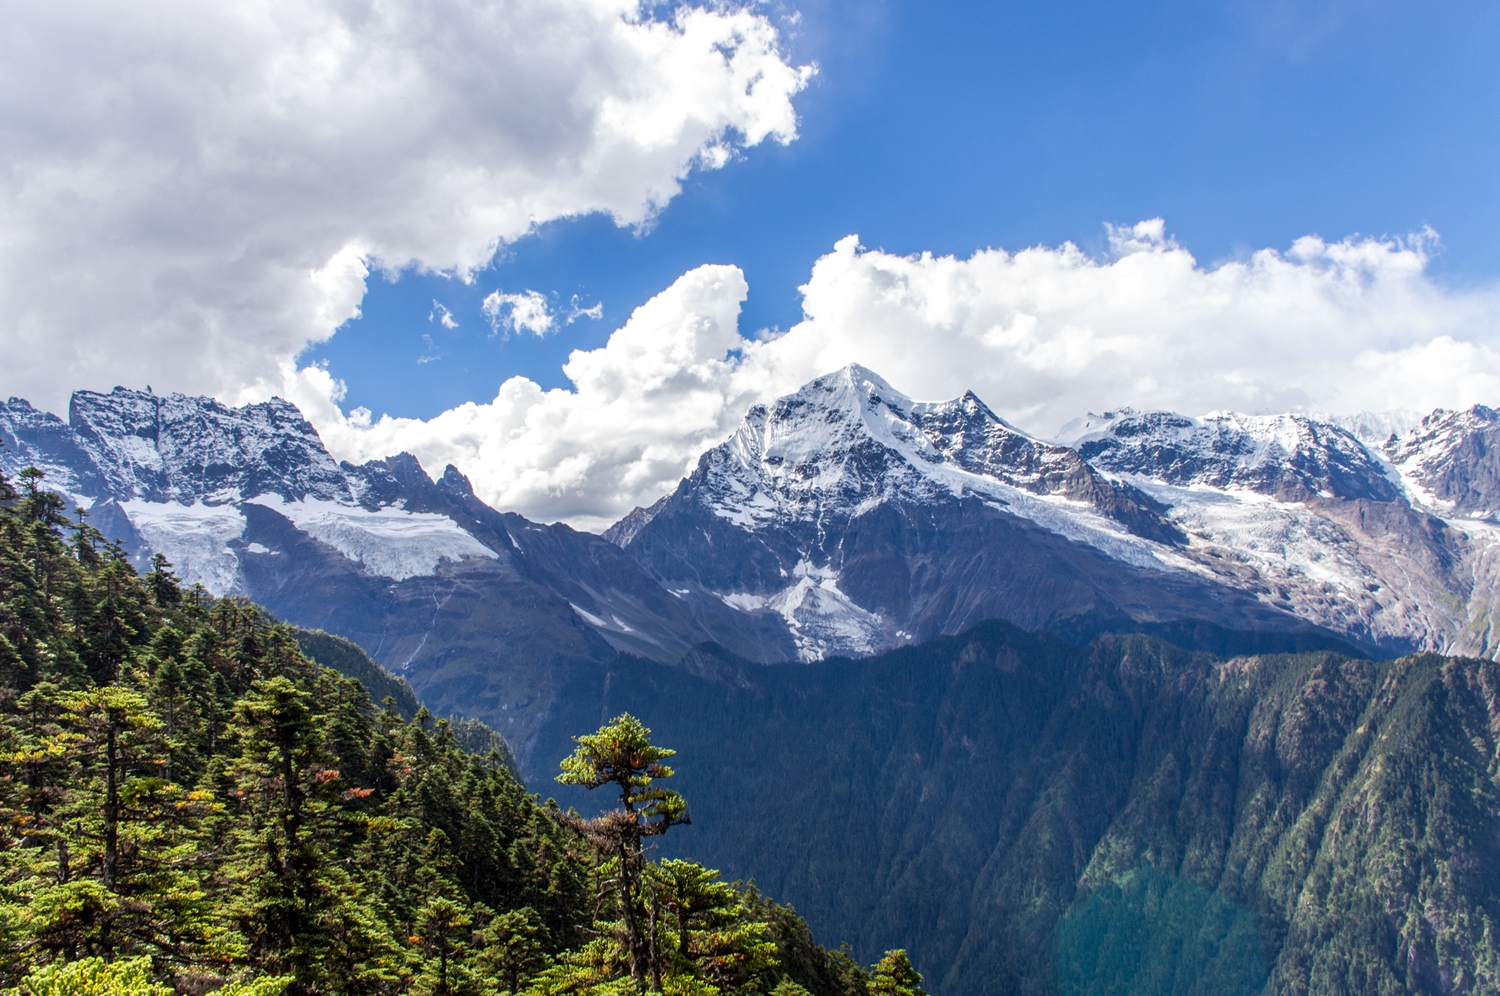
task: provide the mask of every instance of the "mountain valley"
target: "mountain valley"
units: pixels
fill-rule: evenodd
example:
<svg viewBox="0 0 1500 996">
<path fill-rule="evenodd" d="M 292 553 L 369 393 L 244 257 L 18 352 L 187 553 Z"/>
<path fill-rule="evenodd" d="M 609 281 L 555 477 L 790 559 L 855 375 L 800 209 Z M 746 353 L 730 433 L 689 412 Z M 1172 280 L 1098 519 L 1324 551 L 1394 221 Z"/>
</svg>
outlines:
<svg viewBox="0 0 1500 996">
<path fill-rule="evenodd" d="M 635 713 L 696 762 L 682 770 L 681 789 L 693 803 L 694 824 L 672 845 L 788 900 L 822 937 L 851 940 L 859 956 L 904 944 L 934 991 L 950 996 L 1116 992 L 1254 994 L 1493 992 L 1500 984 L 1500 793 L 1494 776 L 1500 749 L 1500 671 L 1494 662 L 1419 655 L 1379 664 L 1331 652 L 1215 658 L 1148 637 L 1105 635 L 1082 647 L 993 621 L 964 634 L 863 659 L 768 667 L 700 655 L 683 668 L 640 661 L 575 667 L 562 710 L 541 730 L 539 757 L 566 750 L 570 731 L 603 714 Z M 530 784 L 539 785 L 548 772 L 538 763 Z"/>
</svg>

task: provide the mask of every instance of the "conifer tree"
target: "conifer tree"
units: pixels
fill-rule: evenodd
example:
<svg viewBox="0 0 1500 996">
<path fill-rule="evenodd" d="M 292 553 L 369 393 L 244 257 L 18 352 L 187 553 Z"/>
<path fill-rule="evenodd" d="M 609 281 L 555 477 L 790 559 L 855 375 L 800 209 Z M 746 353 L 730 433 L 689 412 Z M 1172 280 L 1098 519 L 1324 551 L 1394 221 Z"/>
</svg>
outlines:
<svg viewBox="0 0 1500 996">
<path fill-rule="evenodd" d="M 676 970 L 702 977 L 725 992 L 744 988 L 751 979 L 777 966 L 775 944 L 769 939 L 770 923 L 754 914 L 741 890 L 719 880 L 719 872 L 689 861 L 667 859 L 648 869 L 648 889 L 654 906 L 671 915 L 677 935 Z"/>
<path fill-rule="evenodd" d="M 415 990 L 425 996 L 468 996 L 480 987 L 465 969 L 464 959 L 468 951 L 468 940 L 473 919 L 469 911 L 462 905 L 445 896 L 434 896 L 422 907 L 416 918 L 415 936 L 429 957 L 428 967 L 416 980 Z"/>
<path fill-rule="evenodd" d="M 592 734 L 574 738 L 578 745 L 573 754 L 562 761 L 558 782 L 592 789 L 613 784 L 620 793 L 620 808 L 590 821 L 575 821 L 574 825 L 597 843 L 614 861 L 619 910 L 625 930 L 631 975 L 639 989 L 646 990 L 648 971 L 653 968 L 648 934 L 639 908 L 644 838 L 663 834 L 673 826 L 690 822 L 685 801 L 679 794 L 654 783 L 673 775 L 672 769 L 661 762 L 677 753 L 650 743 L 650 730 L 629 714 L 622 714 Z M 652 984 L 660 990 L 659 978 L 652 978 Z"/>
<path fill-rule="evenodd" d="M 889 950 L 872 969 L 868 986 L 871 996 L 927 996 L 921 985 L 922 979 L 910 962 L 905 950 Z"/>
<path fill-rule="evenodd" d="M 239 835 L 239 856 L 231 875 L 243 888 L 235 914 L 252 955 L 304 981 L 311 978 L 324 946 L 315 928 L 330 901 L 317 834 L 338 794 L 333 785 L 339 774 L 324 749 L 323 737 L 310 706 L 310 695 L 283 675 L 258 682 L 239 703 L 235 715 L 243 727 L 235 793 L 250 819 Z"/>
<path fill-rule="evenodd" d="M 708 932 L 731 921 L 740 908 L 739 896 L 733 887 L 718 880 L 719 873 L 688 861 L 668 859 L 661 862 L 652 871 L 651 880 L 654 892 L 677 921 L 678 953 L 685 960 L 692 960 L 694 953 L 694 935 Z"/>
<path fill-rule="evenodd" d="M 493 916 L 478 934 L 479 949 L 476 959 L 476 966 L 483 976 L 497 980 L 501 991 L 512 994 L 519 993 L 524 982 L 546 966 L 545 929 L 541 919 L 531 907 L 524 907 Z"/>
<path fill-rule="evenodd" d="M 171 572 L 172 565 L 164 555 L 158 552 L 151 559 L 152 569 L 143 579 L 156 605 L 163 610 L 174 608 L 182 602 L 182 596 L 179 578 Z"/>
</svg>

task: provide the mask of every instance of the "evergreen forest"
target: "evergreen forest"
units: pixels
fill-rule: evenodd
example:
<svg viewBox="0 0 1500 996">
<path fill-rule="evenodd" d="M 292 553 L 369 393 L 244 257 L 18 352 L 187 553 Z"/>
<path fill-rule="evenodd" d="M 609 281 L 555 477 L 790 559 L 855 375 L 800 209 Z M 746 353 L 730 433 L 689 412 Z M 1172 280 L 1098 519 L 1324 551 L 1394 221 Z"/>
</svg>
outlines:
<svg viewBox="0 0 1500 996">
<path fill-rule="evenodd" d="M 1293 996 L 1500 993 L 1500 664 L 1424 653 L 1379 662 L 1330 652 L 1217 658 L 1137 634 L 1103 636 L 1081 646 L 989 621 L 966 633 L 868 658 L 770 667 L 707 654 L 676 668 L 639 661 L 592 676 L 580 673 L 565 693 L 573 711 L 542 730 L 537 757 L 556 755 L 588 718 L 630 712 L 697 763 L 674 780 L 694 804 L 693 854 L 715 867 L 755 875 L 762 888 L 795 906 L 820 936 L 834 931 L 866 960 L 897 944 L 909 952 L 928 989 L 944 996 Z M 582 807 L 581 794 L 559 785 L 558 799 Z"/>
<path fill-rule="evenodd" d="M 922 982 L 900 949 L 864 970 L 847 953 L 822 949 L 795 911 L 692 860 L 658 859 L 653 842 L 691 819 L 688 801 L 669 788 L 671 752 L 628 714 L 576 739 L 557 780 L 589 791 L 602 815 L 586 817 L 528 793 L 501 738 L 479 724 L 435 719 L 399 683 L 342 640 L 281 625 L 252 604 L 184 588 L 161 556 L 144 575 L 30 468 L 13 483 L 0 474 L 0 989 L 34 996 L 360 994 L 455 996 L 668 993 L 686 996 L 769 993 L 779 996 L 917 996 Z"/>
</svg>

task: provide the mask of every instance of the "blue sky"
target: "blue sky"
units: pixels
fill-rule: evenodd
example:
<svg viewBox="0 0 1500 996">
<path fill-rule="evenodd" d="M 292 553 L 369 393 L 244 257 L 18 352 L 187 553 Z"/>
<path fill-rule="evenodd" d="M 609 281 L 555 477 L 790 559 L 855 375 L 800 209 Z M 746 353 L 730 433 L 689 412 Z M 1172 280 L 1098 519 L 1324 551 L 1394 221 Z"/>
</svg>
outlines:
<svg viewBox="0 0 1500 996">
<path fill-rule="evenodd" d="M 472 283 L 408 272 L 393 283 L 372 277 L 362 316 L 301 358 L 325 363 L 349 388 L 344 406 L 425 419 L 466 400 L 488 401 L 504 378 L 521 373 L 547 388 L 567 384 L 559 367 L 573 348 L 596 348 L 642 303 L 699 263 L 734 263 L 751 285 L 740 328 L 788 327 L 801 317 L 798 289 L 814 261 L 848 233 L 891 253 L 954 253 L 1071 241 L 1094 253 L 1106 251 L 1104 223 L 1164 217 L 1169 231 L 1204 264 L 1242 257 L 1261 247 L 1285 248 L 1299 236 L 1402 235 L 1431 225 L 1443 241 L 1430 272 L 1450 286 L 1490 282 L 1500 269 L 1500 7 L 1492 3 L 916 3 L 810 0 L 775 10 L 796 62 L 817 61 L 820 74 L 797 99 L 801 136 L 787 147 L 763 142 L 721 170 L 696 172 L 646 232 L 620 228 L 600 215 L 553 223 L 513 244 Z M 583 318 L 548 336 L 492 336 L 479 304 L 495 289 L 540 291 L 559 305 L 603 303 L 601 320 Z M 453 311 L 455 330 L 430 320 L 434 299 Z"/>
</svg>

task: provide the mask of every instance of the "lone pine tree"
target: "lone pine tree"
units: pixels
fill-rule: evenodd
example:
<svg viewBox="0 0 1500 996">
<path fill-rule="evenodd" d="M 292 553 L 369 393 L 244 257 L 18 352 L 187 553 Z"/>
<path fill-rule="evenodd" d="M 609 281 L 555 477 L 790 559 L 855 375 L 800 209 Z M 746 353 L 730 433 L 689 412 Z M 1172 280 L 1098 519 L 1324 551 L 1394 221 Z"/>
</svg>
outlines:
<svg viewBox="0 0 1500 996">
<path fill-rule="evenodd" d="M 618 906 L 628 942 L 630 974 L 640 989 L 646 989 L 648 968 L 652 971 L 651 986 L 658 992 L 661 988 L 659 961 L 654 955 L 655 932 L 643 928 L 639 903 L 644 860 L 644 838 L 664 834 L 670 827 L 690 822 L 685 801 L 679 793 L 654 783 L 673 775 L 672 769 L 661 762 L 677 753 L 650 743 L 650 730 L 629 714 L 622 714 L 593 734 L 574 738 L 578 746 L 573 754 L 563 760 L 557 782 L 592 789 L 614 784 L 620 792 L 620 808 L 588 821 L 578 820 L 573 824 L 616 862 Z"/>
</svg>

